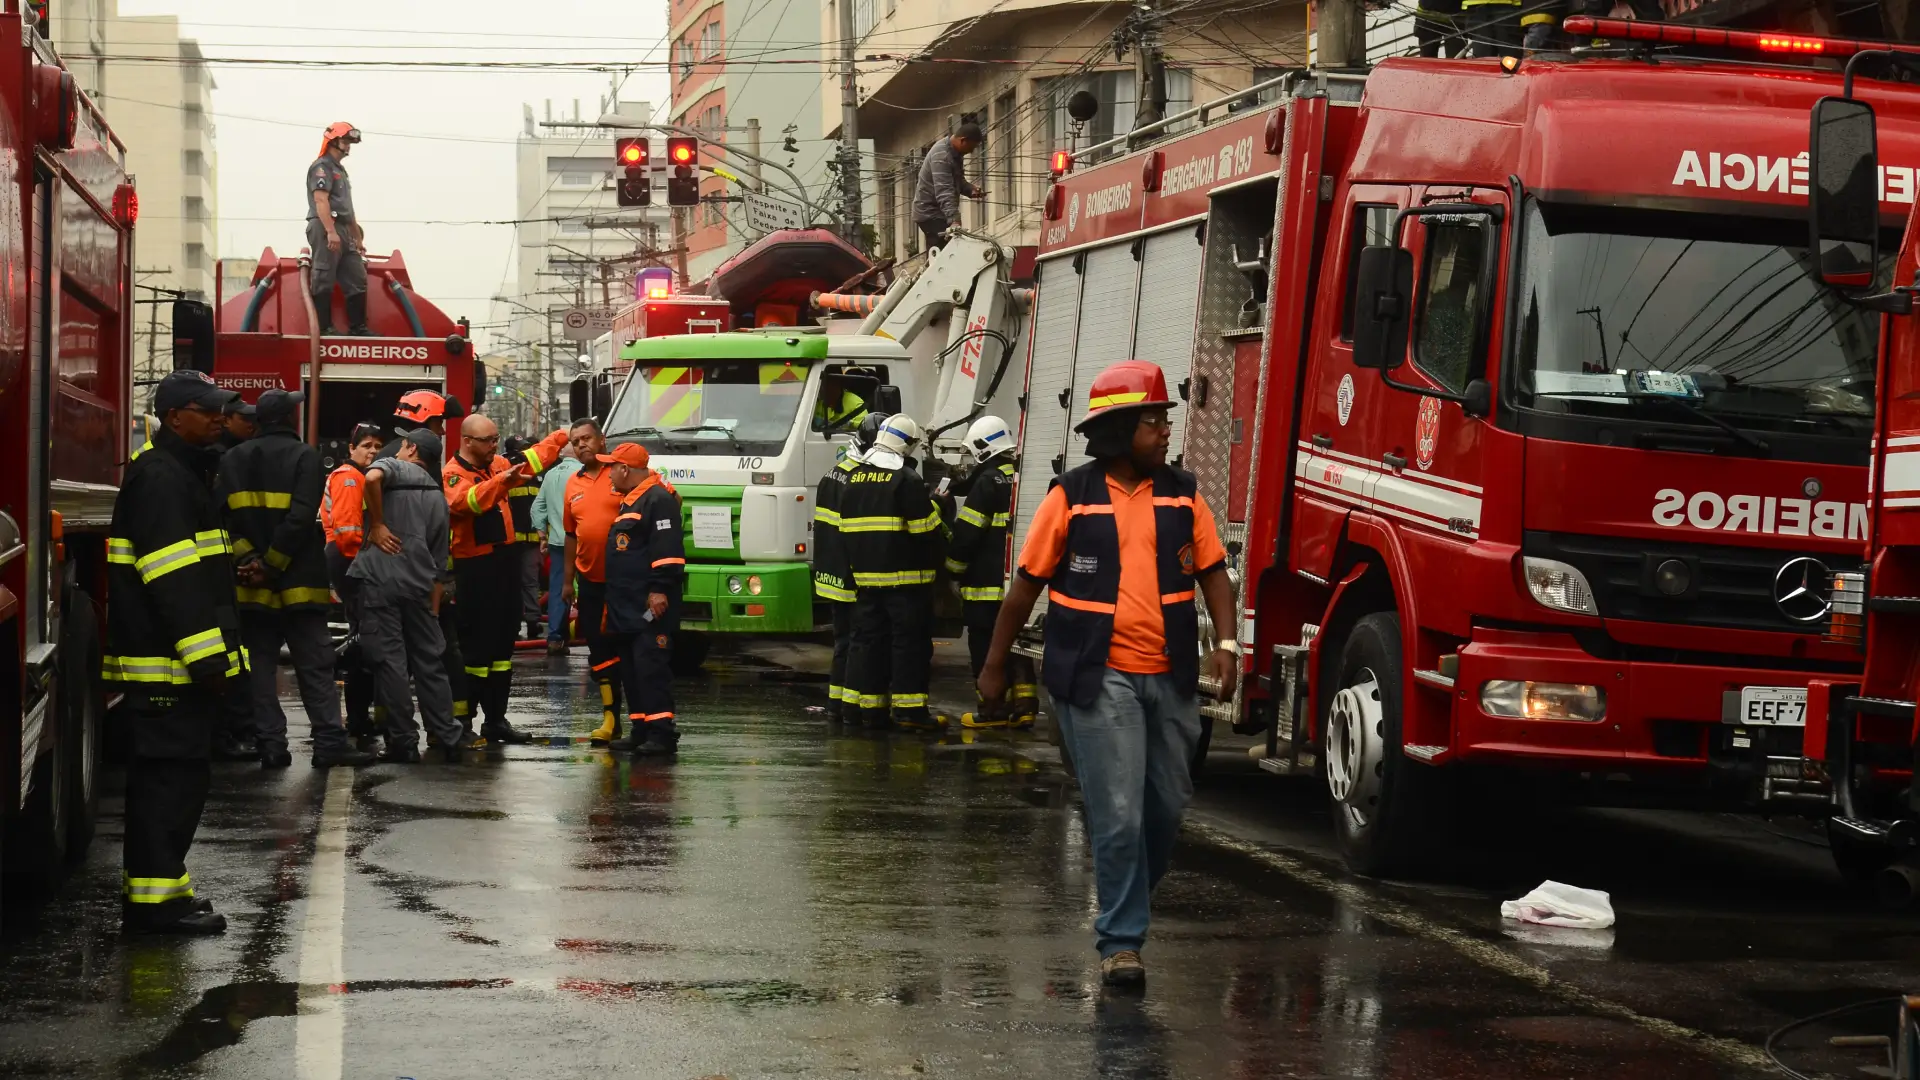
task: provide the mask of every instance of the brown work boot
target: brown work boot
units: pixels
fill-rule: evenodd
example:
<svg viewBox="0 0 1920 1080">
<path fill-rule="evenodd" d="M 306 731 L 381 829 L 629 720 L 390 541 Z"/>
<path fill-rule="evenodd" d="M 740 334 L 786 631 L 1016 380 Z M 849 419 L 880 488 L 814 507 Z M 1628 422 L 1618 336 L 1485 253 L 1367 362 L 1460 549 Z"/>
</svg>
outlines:
<svg viewBox="0 0 1920 1080">
<path fill-rule="evenodd" d="M 1133 950 L 1122 950 L 1103 959 L 1101 965 L 1103 985 L 1117 988 L 1137 988 L 1145 986 L 1146 972 L 1139 953 Z"/>
</svg>

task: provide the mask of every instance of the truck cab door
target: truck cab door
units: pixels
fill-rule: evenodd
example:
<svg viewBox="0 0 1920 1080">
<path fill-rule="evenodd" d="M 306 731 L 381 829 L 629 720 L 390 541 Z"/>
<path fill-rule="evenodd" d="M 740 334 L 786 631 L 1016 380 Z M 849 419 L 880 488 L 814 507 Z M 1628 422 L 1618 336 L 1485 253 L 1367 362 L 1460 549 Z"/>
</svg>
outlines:
<svg viewBox="0 0 1920 1080">
<path fill-rule="evenodd" d="M 1411 191 L 1401 186 L 1356 185 L 1348 189 L 1341 214 L 1327 248 L 1339 255 L 1322 278 L 1310 368 L 1304 387 L 1298 442 L 1293 456 L 1295 485 L 1299 496 L 1288 532 L 1292 568 L 1323 579 L 1330 577 L 1348 513 L 1372 509 L 1378 453 L 1367 416 L 1394 392 L 1381 385 L 1377 373 L 1357 367 L 1353 360 L 1353 328 L 1357 261 L 1362 248 L 1392 243 L 1391 229 L 1397 213 L 1407 205 Z"/>
</svg>

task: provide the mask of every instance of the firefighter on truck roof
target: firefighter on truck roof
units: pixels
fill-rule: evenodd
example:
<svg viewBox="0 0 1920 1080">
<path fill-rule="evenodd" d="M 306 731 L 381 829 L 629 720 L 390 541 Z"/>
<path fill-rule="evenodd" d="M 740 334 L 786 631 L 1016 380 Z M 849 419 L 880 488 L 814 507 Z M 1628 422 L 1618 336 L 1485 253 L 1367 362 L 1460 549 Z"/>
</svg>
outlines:
<svg viewBox="0 0 1920 1080">
<path fill-rule="evenodd" d="M 1079 778 L 1094 861 L 1099 913 L 1094 924 L 1105 983 L 1137 987 L 1146 981 L 1140 954 L 1148 927 L 1150 893 L 1166 870 L 1192 788 L 1190 762 L 1202 731 L 1196 696 L 1201 665 L 1195 593 L 1204 593 L 1215 628 L 1236 625 L 1226 554 L 1192 473 L 1167 465 L 1171 407 L 1163 372 L 1153 363 L 1123 360 L 1100 373 L 1089 388 L 1089 412 L 1075 429 L 1086 434 L 1091 461 L 1066 472 L 1044 498 L 1028 531 L 977 688 L 983 700 L 997 703 L 1006 692 L 1008 655 L 1043 586 L 1048 590 L 1042 673 Z M 1238 642 L 1222 638 L 1204 660 L 1224 699 L 1233 697 L 1238 665 Z"/>
<path fill-rule="evenodd" d="M 332 297 L 335 284 L 341 288 L 350 335 L 371 336 L 367 316 L 367 274 L 364 258 L 364 232 L 357 222 L 348 175 L 342 162 L 361 139 L 360 131 L 347 122 L 336 122 L 326 129 L 319 155 L 309 168 L 305 188 L 308 194 L 306 237 L 312 260 L 310 285 L 319 335 L 332 334 Z"/>
</svg>

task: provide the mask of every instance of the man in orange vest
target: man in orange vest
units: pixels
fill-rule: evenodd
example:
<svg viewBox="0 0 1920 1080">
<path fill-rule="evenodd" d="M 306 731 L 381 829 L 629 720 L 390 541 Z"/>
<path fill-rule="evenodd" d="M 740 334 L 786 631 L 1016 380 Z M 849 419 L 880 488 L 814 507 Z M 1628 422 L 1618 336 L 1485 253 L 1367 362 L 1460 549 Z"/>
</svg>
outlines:
<svg viewBox="0 0 1920 1080">
<path fill-rule="evenodd" d="M 1042 672 L 1079 779 L 1094 860 L 1099 908 L 1095 928 L 1105 984 L 1139 988 L 1146 979 L 1140 953 L 1148 929 L 1150 893 L 1167 869 L 1181 818 L 1192 794 L 1190 763 L 1202 731 L 1196 696 L 1202 661 L 1194 593 L 1204 593 L 1214 627 L 1230 632 L 1236 624 L 1224 548 L 1192 474 L 1167 465 L 1170 402 L 1163 372 L 1151 362 L 1122 361 L 1099 373 L 1089 390 L 1089 412 L 1075 429 L 1086 434 L 1092 461 L 1066 472 L 1045 496 L 1029 529 L 977 686 L 984 702 L 998 703 L 1006 691 L 1008 653 L 1044 585 L 1048 591 Z M 1234 695 L 1239 645 L 1228 636 L 1216 641 L 1203 660 L 1225 699 Z"/>
<path fill-rule="evenodd" d="M 602 463 L 599 457 L 606 449 L 606 441 L 596 421 L 584 419 L 574 422 L 572 445 L 582 467 L 566 480 L 562 517 L 566 535 L 563 558 L 568 569 L 561 592 L 566 603 L 577 603 L 577 631 L 588 643 L 590 669 L 598 687 L 603 708 L 603 723 L 590 736 L 590 743 L 605 744 L 619 737 L 620 727 L 617 707 L 620 666 L 619 641 L 609 638 L 604 627 L 606 592 L 606 548 L 615 520 L 620 513 L 622 495 L 612 487 L 612 467 Z"/>
<path fill-rule="evenodd" d="M 513 729 L 506 715 L 511 679 L 511 662 L 520 616 L 520 561 L 508 500 L 509 492 L 557 462 L 567 443 L 568 433 L 562 428 L 520 454 L 498 455 L 499 432 L 494 420 L 476 413 L 462 421 L 460 450 L 444 465 L 443 478 L 449 509 L 456 598 L 456 625 L 464 667 L 469 717 L 485 712 L 480 734 L 491 743 L 526 743 L 532 737 Z"/>
</svg>

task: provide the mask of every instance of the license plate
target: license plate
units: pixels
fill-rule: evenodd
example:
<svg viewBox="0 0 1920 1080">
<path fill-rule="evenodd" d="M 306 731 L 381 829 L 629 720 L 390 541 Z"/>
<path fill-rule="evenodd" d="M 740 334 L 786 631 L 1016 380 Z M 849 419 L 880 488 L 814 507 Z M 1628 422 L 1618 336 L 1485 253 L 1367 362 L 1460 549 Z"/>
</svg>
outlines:
<svg viewBox="0 0 1920 1080">
<path fill-rule="evenodd" d="M 1738 723 L 1753 726 L 1779 726 L 1804 727 L 1808 694 L 1805 688 L 1749 686 L 1740 690 Z"/>
</svg>

